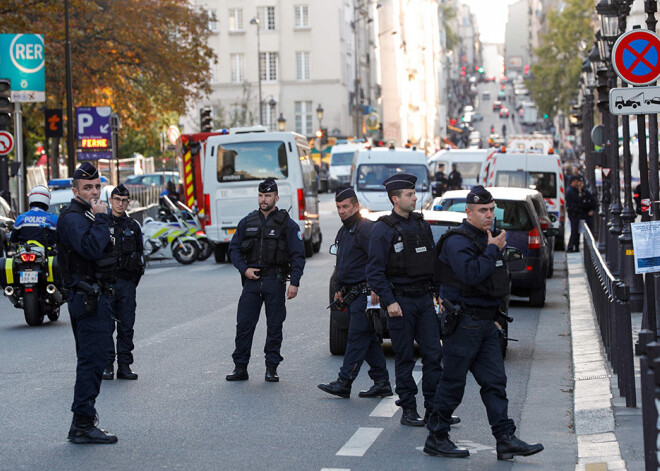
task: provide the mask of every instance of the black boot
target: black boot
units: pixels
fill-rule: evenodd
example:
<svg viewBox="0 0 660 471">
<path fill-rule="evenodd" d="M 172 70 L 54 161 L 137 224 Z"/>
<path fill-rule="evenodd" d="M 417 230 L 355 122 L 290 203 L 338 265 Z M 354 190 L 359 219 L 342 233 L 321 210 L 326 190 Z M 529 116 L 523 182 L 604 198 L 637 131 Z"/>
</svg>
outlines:
<svg viewBox="0 0 660 471">
<path fill-rule="evenodd" d="M 424 427 L 424 422 L 417 412 L 416 408 L 411 408 L 403 407 L 403 412 L 400 421 L 401 425 L 420 427 Z"/>
<path fill-rule="evenodd" d="M 319 384 L 318 388 L 327 393 L 338 396 L 344 398 L 350 398 L 351 389 L 352 381 L 343 379 L 340 376 L 337 380 L 327 384 Z"/>
<path fill-rule="evenodd" d="M 513 434 L 506 434 L 498 438 L 496 448 L 498 460 L 506 460 L 511 459 L 515 456 L 529 456 L 537 453 L 543 450 L 544 448 L 542 444 L 529 444 L 519 439 Z"/>
<path fill-rule="evenodd" d="M 364 398 L 381 397 L 385 397 L 392 396 L 393 394 L 390 382 L 387 380 L 378 380 L 380 381 L 375 381 L 371 388 L 365 391 L 360 391 L 358 395 Z"/>
<path fill-rule="evenodd" d="M 273 366 L 267 366 L 266 369 L 265 377 L 265 381 L 270 382 L 279 382 L 279 377 L 277 373 L 277 367 Z"/>
<path fill-rule="evenodd" d="M 247 365 L 240 365 L 236 364 L 234 371 L 230 374 L 226 376 L 226 381 L 244 381 L 249 379 L 249 377 L 247 369 Z"/>
<path fill-rule="evenodd" d="M 128 363 L 118 363 L 117 376 L 118 379 L 133 380 L 138 380 L 138 374 L 132 371 Z"/>
<path fill-rule="evenodd" d="M 440 434 L 430 433 L 425 443 L 423 451 L 427 454 L 433 456 L 440 456 L 454 458 L 465 458 L 469 456 L 469 450 L 458 448 L 449 438 L 448 434 Z"/>
<path fill-rule="evenodd" d="M 424 420 L 423 418 L 425 424 L 427 424 L 429 420 L 430 416 L 432 412 L 432 409 L 428 408 L 427 408 L 425 413 Z M 453 416 L 452 414 L 451 418 L 450 425 L 455 425 L 461 422 L 461 419 L 457 416 Z"/>
<path fill-rule="evenodd" d="M 111 444 L 115 443 L 119 440 L 116 436 L 96 427 L 95 424 L 95 418 L 74 414 L 73 420 L 68 435 L 68 440 L 76 444 Z"/>
<path fill-rule="evenodd" d="M 106 367 L 103 373 L 102 379 L 105 380 L 113 380 L 114 378 L 114 365 L 113 363 L 109 363 Z"/>
</svg>

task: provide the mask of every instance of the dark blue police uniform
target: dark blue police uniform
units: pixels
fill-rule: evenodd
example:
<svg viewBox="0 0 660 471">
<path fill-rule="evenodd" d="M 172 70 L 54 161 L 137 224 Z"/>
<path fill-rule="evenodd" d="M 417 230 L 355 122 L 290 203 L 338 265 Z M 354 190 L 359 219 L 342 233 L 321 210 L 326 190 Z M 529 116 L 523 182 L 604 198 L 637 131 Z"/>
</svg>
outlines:
<svg viewBox="0 0 660 471">
<path fill-rule="evenodd" d="M 286 314 L 285 298 L 286 292 L 286 278 L 290 275 L 290 284 L 298 288 L 305 264 L 303 243 L 299 225 L 290 218 L 287 212 L 275 207 L 266 219 L 260 209 L 255 211 L 240 221 L 229 247 L 232 263 L 243 276 L 248 268 L 260 268 L 259 279 L 254 280 L 243 277 L 243 290 L 239 301 L 237 313 L 237 329 L 235 341 L 235 350 L 232 357 L 240 375 L 228 375 L 227 380 L 247 380 L 247 365 L 250 359 L 253 336 L 259 317 L 262 305 L 265 304 L 267 328 L 267 336 L 264 350 L 268 381 L 277 381 L 276 368 L 283 359 L 280 352 L 283 337 L 282 329 Z M 277 186 L 274 180 L 267 180 L 259 185 L 259 193 L 277 192 Z"/>
<path fill-rule="evenodd" d="M 54 245 L 56 239 L 55 234 L 58 217 L 54 214 L 37 207 L 31 207 L 29 211 L 21 214 L 17 217 L 12 231 L 10 237 L 10 241 L 14 243 L 24 243 L 30 240 L 34 240 L 47 247 Z"/>
<path fill-rule="evenodd" d="M 403 317 L 388 317 L 388 327 L 395 356 L 396 391 L 399 397 L 397 404 L 403 408 L 402 424 L 424 426 L 416 412 L 416 402 L 417 386 L 412 374 L 415 365 L 414 342 L 419 344 L 422 360 L 424 407 L 430 409 L 438 381 L 442 371 L 442 353 L 433 297 L 431 293 L 433 266 L 433 238 L 430 226 L 419 213 L 412 212 L 406 219 L 393 211 L 385 221 L 382 217 L 374 226 L 371 232 L 366 277 L 371 290 L 378 294 L 383 309 L 396 302 L 400 305 Z M 384 182 L 388 192 L 399 189 L 413 189 L 416 179 L 413 175 L 397 174 Z M 393 266 L 396 259 L 398 267 Z"/>
<path fill-rule="evenodd" d="M 580 197 L 578 188 L 571 185 L 566 191 L 566 206 L 571 228 L 571 232 L 568 244 L 566 248 L 567 252 L 575 252 L 579 250 L 579 224 L 582 214 Z M 578 180 L 580 177 L 573 177 L 571 183 Z"/>
</svg>

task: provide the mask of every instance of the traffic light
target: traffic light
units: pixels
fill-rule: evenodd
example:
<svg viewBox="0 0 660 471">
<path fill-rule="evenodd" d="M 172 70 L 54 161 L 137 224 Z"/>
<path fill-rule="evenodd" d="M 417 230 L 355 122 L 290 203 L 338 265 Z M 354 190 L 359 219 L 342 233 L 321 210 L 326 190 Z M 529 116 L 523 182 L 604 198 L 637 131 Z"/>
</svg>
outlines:
<svg viewBox="0 0 660 471">
<path fill-rule="evenodd" d="M 11 115 L 9 114 L 13 112 L 13 105 L 10 98 L 11 96 L 11 84 L 10 80 L 6 79 L 0 79 L 0 130 L 7 130 L 11 123 Z"/>
<path fill-rule="evenodd" d="M 461 71 L 461 75 L 464 76 L 466 75 L 466 66 L 462 66 Z"/>
<path fill-rule="evenodd" d="M 529 74 L 529 70 L 530 66 L 529 65 L 525 65 L 524 68 L 524 74 L 527 75 Z"/>
<path fill-rule="evenodd" d="M 212 111 L 210 107 L 205 107 L 200 110 L 200 132 L 212 132 L 213 128 L 213 124 Z"/>
</svg>

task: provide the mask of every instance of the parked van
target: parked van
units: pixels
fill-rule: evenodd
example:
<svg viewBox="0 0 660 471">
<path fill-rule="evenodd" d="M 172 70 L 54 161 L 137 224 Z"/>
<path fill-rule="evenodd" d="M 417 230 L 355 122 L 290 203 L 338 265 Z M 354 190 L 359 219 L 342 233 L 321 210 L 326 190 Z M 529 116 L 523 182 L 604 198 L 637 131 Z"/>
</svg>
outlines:
<svg viewBox="0 0 660 471">
<path fill-rule="evenodd" d="M 469 189 L 478 184 L 484 184 L 483 180 L 479 179 L 485 161 L 496 152 L 496 149 L 472 149 L 453 149 L 440 151 L 433 155 L 428 161 L 428 166 L 431 177 L 433 181 L 440 165 L 444 165 L 444 171 L 446 178 L 452 170 L 452 164 L 456 164 L 457 169 L 461 174 L 463 182 L 462 189 Z"/>
<path fill-rule="evenodd" d="M 240 128 L 230 129 L 229 134 L 211 136 L 207 139 L 205 155 L 202 165 L 202 178 L 207 210 L 205 230 L 208 238 L 216 244 L 215 257 L 217 262 L 223 262 L 226 257 L 229 243 L 241 219 L 257 208 L 258 184 L 269 176 L 277 181 L 279 197 L 277 207 L 288 211 L 291 218 L 299 224 L 305 247 L 305 254 L 308 258 L 320 250 L 322 236 L 319 224 L 318 191 L 315 172 L 307 140 L 304 136 L 290 132 L 267 132 L 265 127 L 258 126 L 251 128 Z"/>
<path fill-rule="evenodd" d="M 349 143 L 345 144 L 337 144 L 333 146 L 330 156 L 329 179 L 329 191 L 334 192 L 339 185 L 349 185 L 350 181 L 352 161 L 356 150 L 365 148 L 366 143 Z"/>
<path fill-rule="evenodd" d="M 351 184 L 364 211 L 369 212 L 391 210 L 392 206 L 383 183 L 387 178 L 398 173 L 405 173 L 417 176 L 416 188 L 417 198 L 416 209 L 424 209 L 430 203 L 432 198 L 426 156 L 423 152 L 404 148 L 383 148 L 366 148 L 356 151 L 353 159 L 352 168 Z"/>
<path fill-rule="evenodd" d="M 565 192 L 562 168 L 559 156 L 555 154 L 523 153 L 497 153 L 492 157 L 484 168 L 481 178 L 486 181 L 486 186 L 528 188 L 538 190 L 543 196 L 547 205 L 548 213 L 555 215 L 560 229 L 559 234 L 555 239 L 555 248 L 561 251 L 564 247 L 565 200 Z"/>
</svg>

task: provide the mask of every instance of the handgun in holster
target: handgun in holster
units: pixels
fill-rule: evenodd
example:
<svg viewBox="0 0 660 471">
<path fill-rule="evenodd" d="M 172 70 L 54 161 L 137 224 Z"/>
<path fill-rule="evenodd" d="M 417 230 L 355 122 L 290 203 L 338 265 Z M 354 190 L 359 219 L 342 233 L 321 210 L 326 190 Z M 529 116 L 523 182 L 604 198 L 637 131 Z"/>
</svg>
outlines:
<svg viewBox="0 0 660 471">
<path fill-rule="evenodd" d="M 92 285 L 84 281 L 80 281 L 77 285 L 77 289 L 81 291 L 84 295 L 84 301 L 85 311 L 87 314 L 91 314 L 96 313 L 97 309 L 99 296 L 101 291 L 98 284 L 94 284 Z"/>
<path fill-rule="evenodd" d="M 440 334 L 440 338 L 443 339 L 452 334 L 456 329 L 460 321 L 462 314 L 460 310 L 448 300 L 444 299 L 441 303 L 444 309 L 442 313 L 438 313 L 438 319 Z"/>
</svg>

